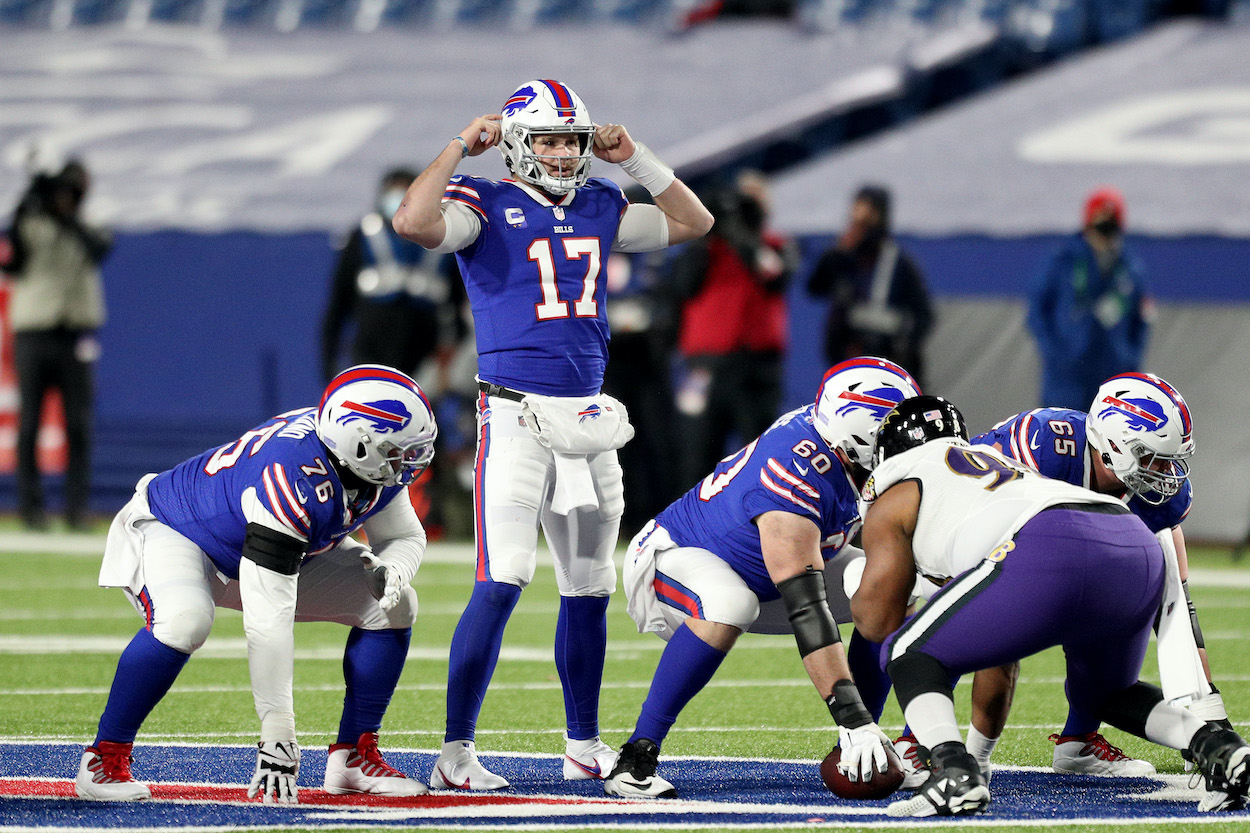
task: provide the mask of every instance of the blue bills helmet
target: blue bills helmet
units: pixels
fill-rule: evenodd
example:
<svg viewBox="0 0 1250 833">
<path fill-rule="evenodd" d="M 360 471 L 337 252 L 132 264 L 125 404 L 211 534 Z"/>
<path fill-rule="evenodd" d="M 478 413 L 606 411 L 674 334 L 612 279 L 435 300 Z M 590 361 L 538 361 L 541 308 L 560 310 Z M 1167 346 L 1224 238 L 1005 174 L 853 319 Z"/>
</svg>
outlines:
<svg viewBox="0 0 1250 833">
<path fill-rule="evenodd" d="M 1148 373 L 1126 373 L 1109 378 L 1098 390 L 1086 421 L 1088 439 L 1104 463 L 1132 494 L 1153 505 L 1162 504 L 1175 495 L 1189 475 L 1189 459 L 1194 451 L 1192 419 L 1187 405 L 1176 389 L 1159 377 Z"/>
<path fill-rule="evenodd" d="M 525 83 L 509 96 L 502 109 L 500 150 L 510 171 L 522 181 L 556 195 L 562 195 L 585 184 L 589 176 L 595 127 L 582 100 L 572 89 L 555 80 L 533 80 Z M 541 156 L 534 150 L 534 137 L 543 134 L 575 134 L 580 152 L 575 156 Z M 553 175 L 542 162 L 543 158 L 560 161 L 560 172 Z"/>
<path fill-rule="evenodd" d="M 873 357 L 859 357 L 841 362 L 827 371 L 817 394 L 814 413 L 814 427 L 831 449 L 840 449 L 850 461 L 870 471 L 873 467 L 872 452 L 876 431 L 882 420 L 893 407 L 903 400 L 920 394 L 919 386 L 906 370 L 891 361 Z"/>
<path fill-rule="evenodd" d="M 408 485 L 432 462 L 437 431 L 433 410 L 425 394 L 413 379 L 395 369 L 379 365 L 358 365 L 344 371 L 331 380 L 323 395 L 316 418 L 316 432 L 339 465 L 369 483 L 387 486 Z"/>
</svg>

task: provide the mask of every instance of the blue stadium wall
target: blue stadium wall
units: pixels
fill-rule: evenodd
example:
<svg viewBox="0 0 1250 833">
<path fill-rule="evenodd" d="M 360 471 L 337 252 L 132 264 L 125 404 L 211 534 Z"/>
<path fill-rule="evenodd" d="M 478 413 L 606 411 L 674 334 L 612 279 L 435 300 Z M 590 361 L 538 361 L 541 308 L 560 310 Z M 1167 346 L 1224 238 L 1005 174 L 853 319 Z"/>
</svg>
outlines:
<svg viewBox="0 0 1250 833">
<path fill-rule="evenodd" d="M 319 330 L 335 253 L 328 233 L 269 234 L 246 232 L 212 234 L 162 231 L 120 234 L 104 269 L 110 321 L 102 333 L 103 356 L 98 367 L 93 507 L 100 512 L 112 512 L 126 500 L 138 478 L 229 439 L 271 414 L 315 403 L 322 387 L 319 369 Z M 979 298 L 1021 303 L 1038 266 L 1062 239 L 1052 234 L 1007 239 L 971 235 L 930 238 L 905 237 L 904 243 L 920 262 L 939 303 Z M 1220 305 L 1250 303 L 1250 284 L 1228 277 L 1243 274 L 1250 259 L 1250 240 L 1197 236 L 1130 239 L 1152 274 L 1174 276 L 1151 285 L 1159 302 Z M 791 347 L 787 363 L 786 408 L 809 402 L 824 369 L 820 346 L 825 306 L 803 293 L 807 273 L 831 238 L 819 235 L 802 238 L 803 266 L 790 287 Z M 14 506 L 12 475 L 0 477 L 0 506 Z M 59 504 L 58 480 L 51 479 L 50 505 Z M 937 366 L 931 361 L 931 386 Z"/>
</svg>

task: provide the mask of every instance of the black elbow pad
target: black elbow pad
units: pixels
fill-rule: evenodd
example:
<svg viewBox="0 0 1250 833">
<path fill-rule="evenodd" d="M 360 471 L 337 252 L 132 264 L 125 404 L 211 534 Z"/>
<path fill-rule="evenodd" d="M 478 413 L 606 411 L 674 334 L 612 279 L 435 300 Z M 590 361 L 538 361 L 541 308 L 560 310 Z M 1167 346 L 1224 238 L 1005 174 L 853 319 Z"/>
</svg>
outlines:
<svg viewBox="0 0 1250 833">
<path fill-rule="evenodd" d="M 805 657 L 815 651 L 841 641 L 840 634 L 828 605 L 823 573 L 810 567 L 805 572 L 776 584 L 786 607 L 801 657 Z"/>
<path fill-rule="evenodd" d="M 284 575 L 293 575 L 297 573 L 307 546 L 305 542 L 255 523 L 248 523 L 246 531 L 246 535 L 241 554 L 243 558 L 253 561 L 259 566 Z"/>
</svg>

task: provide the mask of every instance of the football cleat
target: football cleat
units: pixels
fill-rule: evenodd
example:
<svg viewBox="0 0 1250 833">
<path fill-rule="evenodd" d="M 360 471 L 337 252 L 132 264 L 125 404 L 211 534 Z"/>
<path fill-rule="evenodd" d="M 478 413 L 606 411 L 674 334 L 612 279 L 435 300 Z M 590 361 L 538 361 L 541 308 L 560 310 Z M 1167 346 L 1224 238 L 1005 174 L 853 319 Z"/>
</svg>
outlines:
<svg viewBox="0 0 1250 833">
<path fill-rule="evenodd" d="M 920 787 L 912 798 L 892 803 L 887 808 L 887 815 L 894 817 L 917 817 L 970 815 L 984 810 L 990 802 L 990 794 L 977 761 L 959 742 L 949 742 L 937 746 L 931 753 L 931 773 L 929 779 Z"/>
<path fill-rule="evenodd" d="M 1197 732 L 1191 740 L 1188 750 L 1192 755 L 1205 783 L 1205 793 L 1199 803 L 1199 810 L 1203 812 L 1240 810 L 1247 806 L 1247 794 L 1250 789 L 1250 746 L 1234 731 L 1209 723 Z"/>
<path fill-rule="evenodd" d="M 607 795 L 626 797 L 657 798 L 677 798 L 677 792 L 672 784 L 656 774 L 659 752 L 658 745 L 647 739 L 641 738 L 636 741 L 627 742 L 621 749 L 615 765 L 604 782 L 604 790 Z"/>
<path fill-rule="evenodd" d="M 378 732 L 369 732 L 361 735 L 355 744 L 335 744 L 330 746 L 324 781 L 325 792 L 337 795 L 358 793 L 391 796 L 413 796 L 428 793 L 428 787 L 419 781 L 408 777 L 387 763 L 378 749 Z"/>
<path fill-rule="evenodd" d="M 151 798 L 151 792 L 147 786 L 135 780 L 130 771 L 132 744 L 101 741 L 98 745 L 87 747 L 82 756 L 75 783 L 76 794 L 81 798 L 108 801 L 136 801 Z"/>
<path fill-rule="evenodd" d="M 618 756 L 618 752 L 601 741 L 598 736 L 587 740 L 571 740 L 565 733 L 566 748 L 563 764 L 563 776 L 565 780 L 604 779 L 614 769 Z"/>
<path fill-rule="evenodd" d="M 908 734 L 899 737 L 893 744 L 895 751 L 903 765 L 905 776 L 900 788 L 904 790 L 914 790 L 920 787 L 928 780 L 930 773 L 927 761 L 927 750 L 920 746 L 914 735 Z"/>
<path fill-rule="evenodd" d="M 1084 735 L 1076 736 L 1049 735 L 1049 739 L 1056 744 L 1052 764 L 1054 771 L 1061 773 L 1105 776 L 1136 777 L 1154 775 L 1156 771 L 1154 766 L 1147 761 L 1130 758 L 1098 732 L 1092 732 Z"/>
<path fill-rule="evenodd" d="M 440 755 L 436 761 L 430 777 L 430 786 L 436 789 L 452 789 L 478 791 L 502 789 L 511 786 L 506 779 L 488 770 L 478 761 L 474 742 L 461 740 L 444 743 Z"/>
</svg>

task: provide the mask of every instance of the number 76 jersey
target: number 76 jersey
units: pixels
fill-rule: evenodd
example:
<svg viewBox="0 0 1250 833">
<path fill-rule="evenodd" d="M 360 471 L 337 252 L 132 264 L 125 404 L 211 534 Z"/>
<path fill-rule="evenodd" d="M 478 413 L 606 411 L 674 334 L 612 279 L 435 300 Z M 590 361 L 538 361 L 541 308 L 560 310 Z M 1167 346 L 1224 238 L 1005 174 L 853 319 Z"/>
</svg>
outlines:
<svg viewBox="0 0 1250 833">
<path fill-rule="evenodd" d="M 785 511 L 810 520 L 820 529 L 823 560 L 829 561 L 861 528 L 860 502 L 856 490 L 837 458 L 814 429 L 812 405 L 781 416 L 765 433 L 735 454 L 721 461 L 711 474 L 657 516 L 656 521 L 679 546 L 703 548 L 723 559 L 747 584 L 762 602 L 780 598 L 763 559 L 760 535 L 754 519 L 769 511 Z"/>
<path fill-rule="evenodd" d="M 606 314 L 606 282 L 603 270 L 628 203 L 620 187 L 608 180 L 593 178 L 555 204 L 515 181 L 453 176 L 443 199 L 463 204 L 477 214 L 482 226 L 476 241 L 455 253 L 474 318 L 480 378 L 517 390 L 555 396 L 581 396 L 599 394 L 606 366 L 609 331 Z"/>
</svg>

